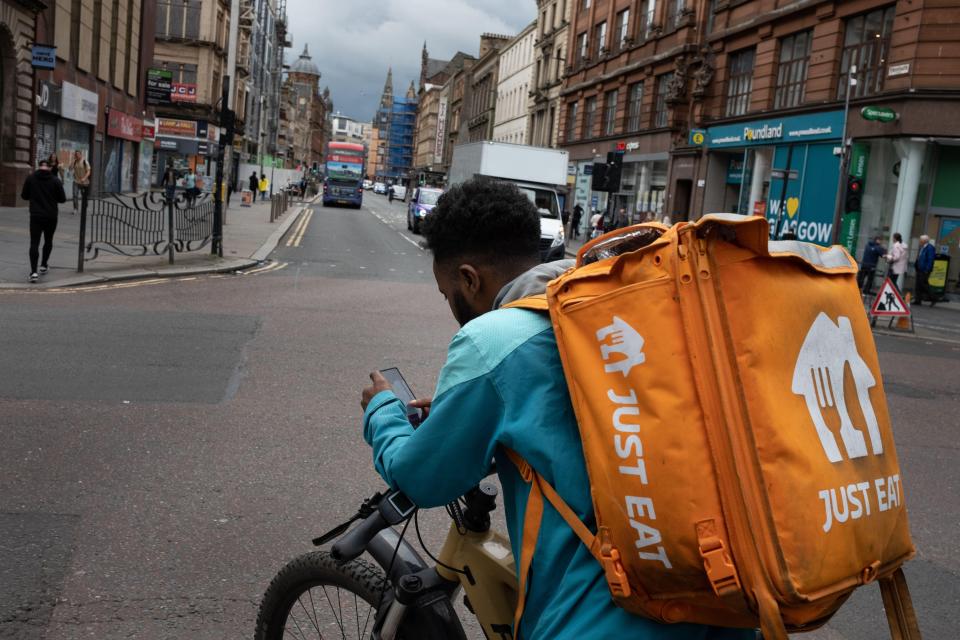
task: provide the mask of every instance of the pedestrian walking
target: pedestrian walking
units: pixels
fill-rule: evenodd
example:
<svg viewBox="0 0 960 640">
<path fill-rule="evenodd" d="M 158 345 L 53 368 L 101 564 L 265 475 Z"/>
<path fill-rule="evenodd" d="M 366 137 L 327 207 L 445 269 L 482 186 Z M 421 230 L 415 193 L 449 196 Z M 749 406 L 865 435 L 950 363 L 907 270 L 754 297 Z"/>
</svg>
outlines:
<svg viewBox="0 0 960 640">
<path fill-rule="evenodd" d="M 870 295 L 871 293 L 878 262 L 880 257 L 886 254 L 886 249 L 880 244 L 881 240 L 881 236 L 874 236 L 868 242 L 863 252 L 857 279 L 859 289 L 866 295 Z"/>
<path fill-rule="evenodd" d="M 249 178 L 248 184 L 249 188 L 253 195 L 253 199 L 256 199 L 256 195 L 259 189 L 258 188 L 259 180 L 258 180 L 256 172 L 253 172 Z"/>
<path fill-rule="evenodd" d="M 617 229 L 624 228 L 629 226 L 629 219 L 626 208 L 621 207 L 618 211 L 617 217 L 615 221 L 615 228 Z"/>
<path fill-rule="evenodd" d="M 73 174 L 73 187 L 72 192 L 73 210 L 72 214 L 76 215 L 78 211 L 78 199 L 80 206 L 80 211 L 85 212 L 87 207 L 90 182 L 92 175 L 92 170 L 90 165 L 83 153 L 79 150 L 75 150 L 71 166 Z"/>
<path fill-rule="evenodd" d="M 580 203 L 576 203 L 573 209 L 570 232 L 571 238 L 580 238 L 580 225 L 583 214 L 583 208 Z"/>
<path fill-rule="evenodd" d="M 188 207 L 193 207 L 197 197 L 199 194 L 199 190 L 197 187 L 197 177 L 194 169 L 190 167 L 184 177 L 184 188 Z"/>
<path fill-rule="evenodd" d="M 889 252 L 883 257 L 889 262 L 889 267 L 887 277 L 891 280 L 898 291 L 902 290 L 903 282 L 903 276 L 906 272 L 908 267 L 908 260 L 909 252 L 907 246 L 903 243 L 901 234 L 898 232 L 893 234 L 893 243 Z"/>
<path fill-rule="evenodd" d="M 166 166 L 161 182 L 161 187 L 164 187 L 165 197 L 167 201 L 172 201 L 175 197 L 178 175 L 171 158 L 168 158 Z"/>
<path fill-rule="evenodd" d="M 590 220 L 591 234 L 591 239 L 598 237 L 603 234 L 603 214 L 596 210 Z"/>
<path fill-rule="evenodd" d="M 52 243 L 58 220 L 58 204 L 66 202 L 66 196 L 60 179 L 52 169 L 48 160 L 41 160 L 37 171 L 27 177 L 21 191 L 21 198 L 29 202 L 30 226 L 30 244 L 29 251 L 30 269 L 29 282 L 36 282 L 40 274 L 47 274 L 49 258 L 52 250 Z M 42 236 L 44 243 L 41 261 L 39 247 Z"/>
<path fill-rule="evenodd" d="M 229 209 L 230 201 L 232 194 L 235 190 L 235 186 L 233 178 L 229 178 L 227 184 L 227 191 L 226 204 Z"/>
<path fill-rule="evenodd" d="M 269 182 L 266 177 L 265 173 L 261 173 L 261 176 L 258 184 L 261 197 L 261 201 L 266 199 L 269 186 Z"/>
<path fill-rule="evenodd" d="M 919 239 L 920 243 L 920 250 L 914 266 L 916 271 L 916 295 L 915 304 L 922 306 L 923 297 L 929 298 L 932 307 L 937 302 L 929 288 L 929 277 L 933 267 L 935 258 L 935 250 L 933 246 L 929 241 L 929 236 L 925 235 L 921 235 Z"/>
</svg>

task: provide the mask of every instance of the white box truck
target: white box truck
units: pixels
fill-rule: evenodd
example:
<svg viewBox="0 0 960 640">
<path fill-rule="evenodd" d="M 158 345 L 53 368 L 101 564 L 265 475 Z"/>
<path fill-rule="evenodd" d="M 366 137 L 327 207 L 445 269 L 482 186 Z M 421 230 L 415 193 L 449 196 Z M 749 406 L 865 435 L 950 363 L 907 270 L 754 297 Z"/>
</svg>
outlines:
<svg viewBox="0 0 960 640">
<path fill-rule="evenodd" d="M 553 149 L 496 142 L 477 142 L 455 146 L 447 181 L 451 186 L 479 176 L 489 177 L 513 183 L 534 203 L 541 215 L 541 232 L 540 251 L 542 261 L 562 259 L 565 254 L 565 239 L 557 189 L 566 183 L 568 160 L 568 152 Z"/>
</svg>

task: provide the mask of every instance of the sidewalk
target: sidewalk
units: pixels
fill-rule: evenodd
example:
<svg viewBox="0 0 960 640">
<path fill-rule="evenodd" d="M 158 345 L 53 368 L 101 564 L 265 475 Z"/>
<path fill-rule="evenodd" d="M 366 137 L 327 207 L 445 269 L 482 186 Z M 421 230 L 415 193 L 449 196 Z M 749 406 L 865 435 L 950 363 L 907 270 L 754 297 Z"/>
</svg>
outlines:
<svg viewBox="0 0 960 640">
<path fill-rule="evenodd" d="M 169 277 L 243 269 L 256 264 L 266 258 L 293 223 L 302 207 L 308 206 L 312 201 L 292 203 L 289 209 L 275 222 L 269 222 L 270 202 L 256 202 L 250 207 L 240 207 L 239 194 L 235 194 L 225 216 L 223 246 L 224 258 L 211 255 L 209 245 L 197 251 L 176 253 L 174 265 L 170 265 L 166 254 L 129 257 L 101 251 L 96 259 L 85 262 L 83 273 L 77 273 L 79 225 L 79 215 L 73 215 L 70 201 L 60 206 L 59 220 L 49 265 L 50 271 L 36 283 L 28 283 L 29 214 L 26 207 L 0 207 L 0 289 L 42 289 L 147 277 Z"/>
</svg>

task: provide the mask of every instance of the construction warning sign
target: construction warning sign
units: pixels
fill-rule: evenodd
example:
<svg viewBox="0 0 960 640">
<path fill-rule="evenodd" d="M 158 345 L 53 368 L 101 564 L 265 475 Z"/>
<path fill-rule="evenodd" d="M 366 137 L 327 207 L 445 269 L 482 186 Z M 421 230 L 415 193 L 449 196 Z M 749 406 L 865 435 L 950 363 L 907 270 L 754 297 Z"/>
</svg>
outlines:
<svg viewBox="0 0 960 640">
<path fill-rule="evenodd" d="M 910 310 L 899 291 L 893 284 L 889 278 L 886 278 L 877 296 L 872 305 L 870 315 L 877 316 L 893 317 L 902 316 L 910 316 Z"/>
</svg>

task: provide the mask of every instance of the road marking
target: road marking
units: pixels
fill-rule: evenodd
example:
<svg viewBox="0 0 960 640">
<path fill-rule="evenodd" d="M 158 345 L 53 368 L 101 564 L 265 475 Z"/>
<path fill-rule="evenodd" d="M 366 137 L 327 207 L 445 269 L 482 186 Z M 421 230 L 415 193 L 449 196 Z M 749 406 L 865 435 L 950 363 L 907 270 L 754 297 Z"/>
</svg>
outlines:
<svg viewBox="0 0 960 640">
<path fill-rule="evenodd" d="M 303 211 L 299 219 L 296 223 L 293 230 L 290 234 L 287 240 L 286 245 L 287 247 L 292 246 L 292 243 L 298 232 L 305 222 L 309 211 Z"/>
<path fill-rule="evenodd" d="M 313 214 L 313 209 L 309 209 L 298 224 L 295 230 L 288 239 L 286 246 L 289 247 L 299 247 L 307 226 L 308 226 Z"/>
<path fill-rule="evenodd" d="M 395 229 L 390 222 L 379 215 L 376 211 L 371 208 L 365 209 L 383 223 L 394 231 L 405 240 L 417 248 L 420 252 L 424 251 L 423 247 L 416 241 L 412 239 L 400 230 Z M 405 213 L 403 217 L 406 217 Z"/>
</svg>

